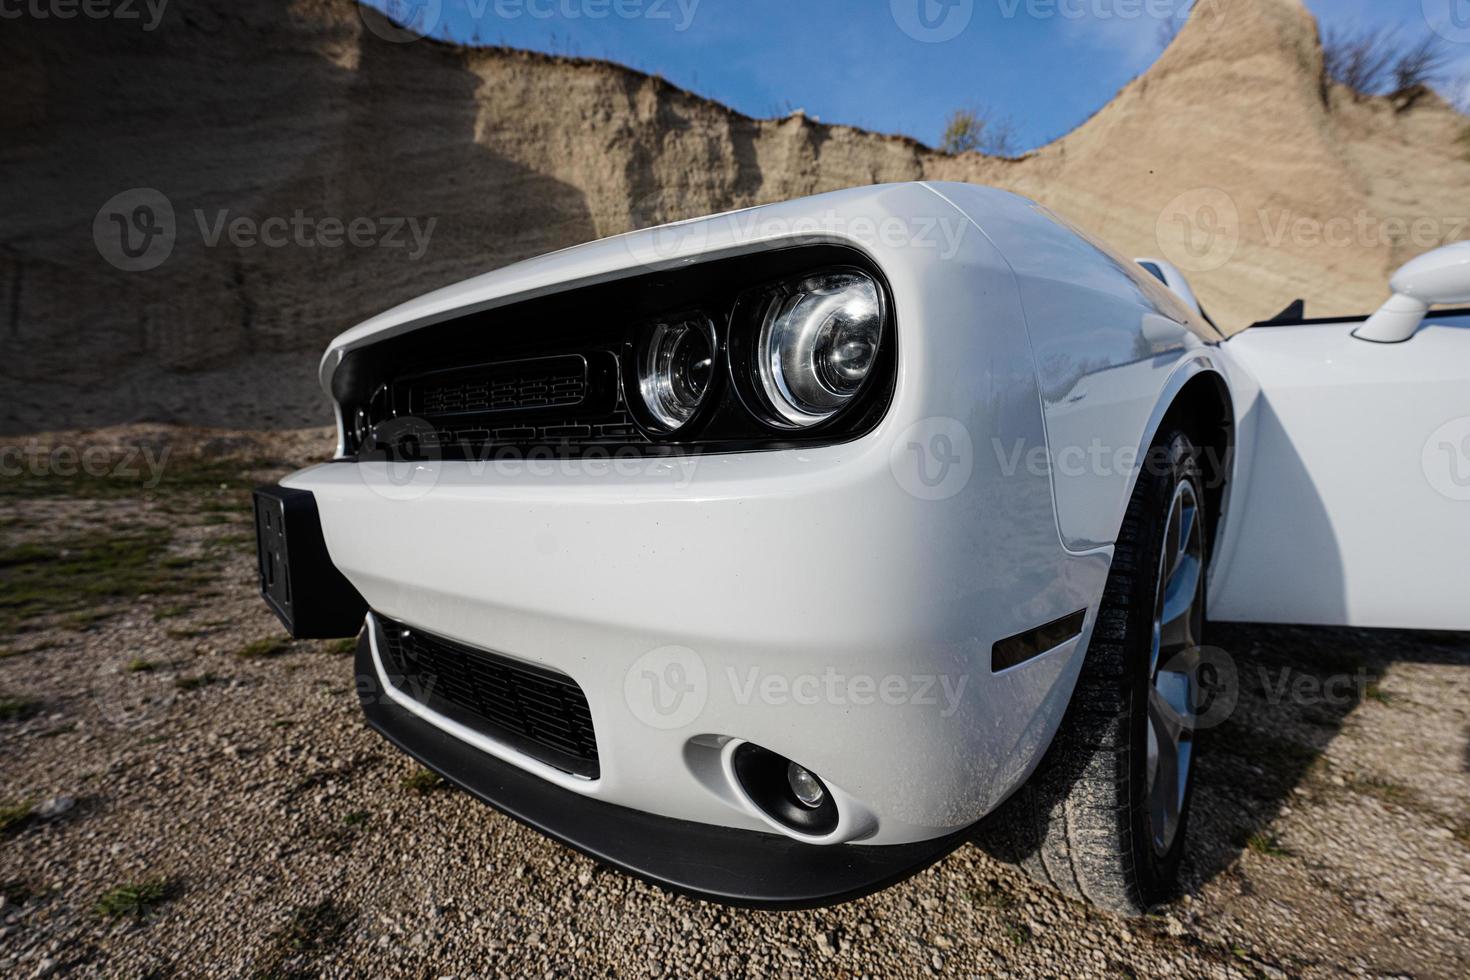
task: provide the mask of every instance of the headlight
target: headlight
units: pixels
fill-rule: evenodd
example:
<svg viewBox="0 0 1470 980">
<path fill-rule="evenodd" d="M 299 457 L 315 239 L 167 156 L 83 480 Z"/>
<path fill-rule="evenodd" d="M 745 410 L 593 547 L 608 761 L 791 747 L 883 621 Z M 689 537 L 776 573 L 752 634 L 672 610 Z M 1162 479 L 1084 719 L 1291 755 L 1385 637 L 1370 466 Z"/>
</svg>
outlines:
<svg viewBox="0 0 1470 980">
<path fill-rule="evenodd" d="M 712 323 L 702 315 L 655 323 L 644 338 L 637 362 L 639 389 L 644 405 L 659 425 L 671 432 L 688 423 L 700 408 L 714 380 L 716 343 Z"/>
<path fill-rule="evenodd" d="M 772 408 L 786 424 L 808 427 L 832 416 L 855 398 L 876 363 L 884 328 L 883 298 L 877 283 L 863 272 L 844 270 L 824 273 L 800 280 L 771 298 L 766 307 L 755 349 L 757 377 Z"/>
</svg>

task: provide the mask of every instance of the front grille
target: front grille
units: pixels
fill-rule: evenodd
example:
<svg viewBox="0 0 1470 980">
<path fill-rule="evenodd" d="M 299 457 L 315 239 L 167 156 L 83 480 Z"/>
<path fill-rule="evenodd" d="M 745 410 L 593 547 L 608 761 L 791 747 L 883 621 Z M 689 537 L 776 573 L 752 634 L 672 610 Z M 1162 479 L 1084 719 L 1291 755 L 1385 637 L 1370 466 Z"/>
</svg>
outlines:
<svg viewBox="0 0 1470 980">
<path fill-rule="evenodd" d="M 586 359 L 576 356 L 563 356 L 494 363 L 434 373 L 401 382 L 407 398 L 409 414 L 422 417 L 489 413 L 576 406 L 587 398 L 588 376 Z"/>
<path fill-rule="evenodd" d="M 378 616 L 378 638 L 385 668 L 394 687 L 433 710 L 545 764 L 588 779 L 598 778 L 600 771 L 590 711 L 585 694 L 570 676 L 433 636 Z"/>
<path fill-rule="evenodd" d="M 369 406 L 361 449 L 403 459 L 456 459 L 516 458 L 505 450 L 562 449 L 576 445 L 623 446 L 648 442 L 624 404 L 616 356 L 611 351 L 590 349 L 577 353 L 511 359 L 412 373 L 383 387 Z"/>
</svg>

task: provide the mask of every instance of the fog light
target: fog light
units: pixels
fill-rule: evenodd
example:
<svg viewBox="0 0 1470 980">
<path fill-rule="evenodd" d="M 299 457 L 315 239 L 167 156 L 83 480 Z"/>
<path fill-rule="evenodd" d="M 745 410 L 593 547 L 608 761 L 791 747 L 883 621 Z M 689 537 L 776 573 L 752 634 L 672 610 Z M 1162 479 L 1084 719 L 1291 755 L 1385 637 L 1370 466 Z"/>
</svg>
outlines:
<svg viewBox="0 0 1470 980">
<path fill-rule="evenodd" d="M 814 773 L 791 760 L 747 741 L 738 746 L 732 756 L 734 774 L 749 801 L 780 825 L 802 835 L 821 837 L 836 831 L 839 821 L 838 806 L 832 794 Z"/>
<path fill-rule="evenodd" d="M 787 766 L 787 780 L 794 795 L 801 804 L 812 809 L 820 807 L 825 798 L 825 791 L 819 780 L 809 771 L 793 762 Z"/>
</svg>

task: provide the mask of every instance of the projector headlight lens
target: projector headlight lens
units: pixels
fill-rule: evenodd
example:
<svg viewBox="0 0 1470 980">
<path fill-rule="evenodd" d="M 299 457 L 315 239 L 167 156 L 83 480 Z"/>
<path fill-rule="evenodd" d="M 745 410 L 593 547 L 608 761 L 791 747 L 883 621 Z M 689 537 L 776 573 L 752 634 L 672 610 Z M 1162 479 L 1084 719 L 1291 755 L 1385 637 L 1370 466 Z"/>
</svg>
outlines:
<svg viewBox="0 0 1470 980">
<path fill-rule="evenodd" d="M 716 342 L 712 325 L 707 318 L 696 316 L 654 325 L 646 338 L 638 361 L 639 387 L 644 405 L 659 425 L 671 432 L 691 421 L 701 405 L 714 379 Z"/>
<path fill-rule="evenodd" d="M 875 280 L 860 272 L 843 270 L 816 275 L 799 281 L 769 299 L 756 348 L 757 376 L 770 404 L 785 423 L 798 427 L 814 425 L 834 415 L 855 397 L 875 366 L 885 324 L 882 294 Z"/>
</svg>

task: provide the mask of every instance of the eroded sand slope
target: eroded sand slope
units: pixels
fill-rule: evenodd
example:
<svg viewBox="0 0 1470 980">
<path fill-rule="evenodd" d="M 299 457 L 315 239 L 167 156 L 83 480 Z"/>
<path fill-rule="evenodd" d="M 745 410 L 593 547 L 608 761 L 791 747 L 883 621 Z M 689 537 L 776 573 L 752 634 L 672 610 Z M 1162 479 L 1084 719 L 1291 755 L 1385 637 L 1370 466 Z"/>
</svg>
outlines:
<svg viewBox="0 0 1470 980">
<path fill-rule="evenodd" d="M 315 353 L 341 328 L 420 292 L 543 251 L 655 223 L 865 183 L 930 178 L 991 183 L 1035 197 L 1132 254 L 1162 254 L 1187 267 L 1213 315 L 1233 330 L 1305 296 L 1316 314 L 1364 311 L 1381 301 L 1391 269 L 1442 240 L 1470 237 L 1462 191 L 1470 182 L 1470 122 L 1430 94 L 1405 111 L 1384 98 L 1358 103 L 1323 82 L 1317 27 L 1298 0 L 1229 0 L 1196 17 L 1159 61 L 1074 133 L 1018 161 L 939 154 L 913 141 L 795 117 L 759 121 L 619 65 L 431 43 L 389 44 L 367 29 L 351 0 L 206 0 L 167 11 L 157 31 L 120 31 L 107 22 L 19 20 L 0 37 L 0 74 L 12 96 L 0 113 L 0 311 L 9 343 L 0 430 L 13 432 L 146 419 L 273 427 L 324 421 L 327 407 L 314 387 Z M 405 230 L 400 248 L 238 247 L 209 235 L 223 221 L 296 215 L 313 219 L 410 217 L 434 228 L 421 255 Z M 122 272 L 103 261 L 93 241 L 93 219 L 109 197 L 133 187 L 157 188 L 173 206 L 178 237 L 168 261 L 147 272 Z M 1001 93 L 954 92 L 954 101 L 1003 101 Z"/>
</svg>

